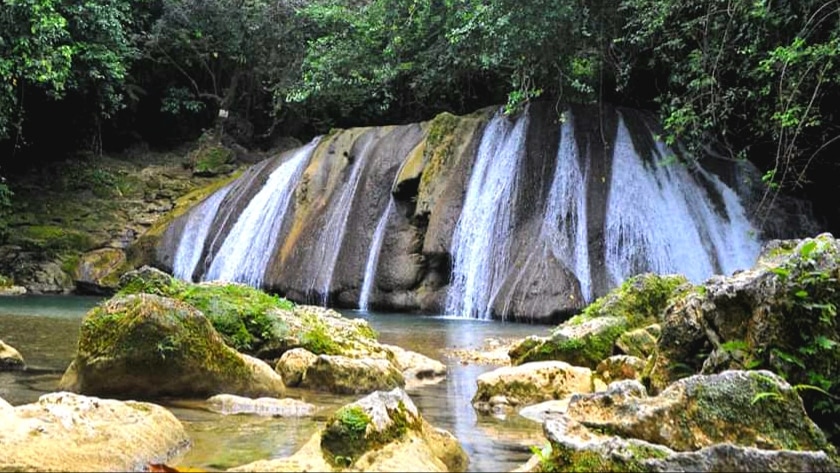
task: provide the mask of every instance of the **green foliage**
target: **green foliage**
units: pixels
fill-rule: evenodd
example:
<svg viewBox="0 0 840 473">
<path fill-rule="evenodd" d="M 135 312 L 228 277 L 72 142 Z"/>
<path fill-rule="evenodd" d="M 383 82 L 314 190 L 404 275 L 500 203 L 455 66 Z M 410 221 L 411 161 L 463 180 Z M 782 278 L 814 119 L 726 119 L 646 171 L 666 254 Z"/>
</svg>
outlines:
<svg viewBox="0 0 840 473">
<path fill-rule="evenodd" d="M 832 109 L 828 104 L 835 95 L 838 77 L 835 71 L 840 60 L 838 6 L 835 2 L 809 0 L 798 2 L 730 2 L 722 0 L 687 1 L 622 0 L 620 10 L 627 20 L 623 33 L 616 42 L 625 59 L 619 63 L 619 87 L 630 87 L 634 77 L 661 76 L 665 85 L 654 98 L 658 102 L 670 140 L 681 139 L 696 150 L 710 149 L 734 158 L 761 146 L 772 156 L 764 179 L 773 191 L 783 185 L 801 184 L 812 157 L 826 142 L 838 136 L 838 124 L 825 121 Z"/>
<path fill-rule="evenodd" d="M 837 326 L 837 307 L 840 302 L 840 293 L 837 289 L 837 274 L 827 269 L 827 263 L 840 261 L 840 257 L 829 239 L 818 238 L 804 241 L 799 247 L 798 252 L 785 264 L 773 270 L 785 290 L 782 305 L 779 309 L 785 319 L 785 326 L 792 329 L 779 336 L 772 345 L 759 347 L 752 350 L 752 367 L 763 367 L 772 370 L 791 383 L 801 395 L 809 413 L 835 443 L 840 435 L 840 352 L 840 338 Z M 774 397 L 769 393 L 765 397 Z"/>
<path fill-rule="evenodd" d="M 255 353 L 267 343 L 284 338 L 288 329 L 271 311 L 276 310 L 289 310 L 294 306 L 291 302 L 250 287 L 238 284 L 193 284 L 185 283 L 162 273 L 160 277 L 136 277 L 123 282 L 119 294 L 123 295 L 141 293 L 150 293 L 180 300 L 199 310 L 207 317 L 229 346 L 246 353 Z"/>
<path fill-rule="evenodd" d="M 5 242 L 8 237 L 8 220 L 12 210 L 12 203 L 11 199 L 13 195 L 12 191 L 8 187 L 5 183 L 5 179 L 0 176 L 0 243 Z"/>
<path fill-rule="evenodd" d="M 339 409 L 327 423 L 327 427 L 323 432 L 321 438 L 321 447 L 327 455 L 327 459 L 337 466 L 344 467 L 350 466 L 367 448 L 368 444 L 366 437 L 367 426 L 371 423 L 371 418 L 360 406 L 350 405 Z"/>
<path fill-rule="evenodd" d="M 81 2 L 66 0 L 5 0 L 0 18 L 0 140 L 22 131 L 23 117 L 22 109 L 27 93 L 44 94 L 55 99 L 60 99 L 70 94 L 94 105 L 88 111 L 94 119 L 108 118 L 123 106 L 123 96 L 130 66 L 139 53 L 133 40 L 134 12 L 132 2 L 124 0 L 92 0 Z"/>
</svg>

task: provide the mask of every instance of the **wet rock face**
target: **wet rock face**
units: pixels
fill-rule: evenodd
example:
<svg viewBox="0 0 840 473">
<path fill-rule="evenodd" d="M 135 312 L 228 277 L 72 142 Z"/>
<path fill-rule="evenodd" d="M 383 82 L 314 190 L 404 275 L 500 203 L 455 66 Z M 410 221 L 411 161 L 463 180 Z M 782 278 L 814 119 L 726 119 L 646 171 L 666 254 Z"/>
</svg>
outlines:
<svg viewBox="0 0 840 473">
<path fill-rule="evenodd" d="M 573 396 L 567 410 L 545 420 L 544 429 L 552 447 L 549 463 L 561 470 L 595 469 L 601 471 L 668 471 L 678 467 L 699 471 L 717 471 L 725 465 L 734 471 L 815 471 L 836 471 L 838 466 L 831 458 L 836 452 L 819 429 L 808 417 L 796 392 L 787 382 L 767 371 L 728 371 L 715 375 L 697 375 L 674 383 L 657 396 L 649 397 L 641 384 L 635 381 L 621 381 L 612 384 L 606 392 Z M 753 415 L 759 408 L 763 415 Z"/>
<path fill-rule="evenodd" d="M 274 395 L 284 393 L 283 379 L 263 361 L 239 353 L 227 346 L 205 316 L 190 306 L 175 300 L 149 294 L 116 297 L 91 310 L 83 321 L 76 355 L 61 380 L 59 388 L 81 393 L 125 397 L 152 398 L 162 396 L 186 396 L 228 393 L 247 395 Z"/>
<path fill-rule="evenodd" d="M 59 392 L 44 395 L 35 403 L 12 407 L 0 399 L 0 462 L 0 470 L 7 471 L 141 471 L 150 463 L 164 463 L 190 444 L 184 428 L 174 415 L 164 408 L 153 404 L 130 401 L 119 401 Z"/>
</svg>

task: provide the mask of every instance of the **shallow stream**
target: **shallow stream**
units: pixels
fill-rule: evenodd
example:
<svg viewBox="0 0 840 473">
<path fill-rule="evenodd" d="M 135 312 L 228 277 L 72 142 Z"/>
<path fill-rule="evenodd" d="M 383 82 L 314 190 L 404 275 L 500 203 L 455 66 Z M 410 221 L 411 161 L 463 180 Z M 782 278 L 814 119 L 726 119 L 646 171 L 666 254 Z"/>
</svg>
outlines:
<svg viewBox="0 0 840 473">
<path fill-rule="evenodd" d="M 530 447 L 545 443 L 539 424 L 516 415 L 503 419 L 476 413 L 469 402 L 476 390 L 476 377 L 495 367 L 460 363 L 457 359 L 446 357 L 446 349 L 479 347 L 489 337 L 513 338 L 547 333 L 548 326 L 529 325 L 427 316 L 345 311 L 344 316 L 365 318 L 379 334 L 379 340 L 421 353 L 446 363 L 449 368 L 448 378 L 439 383 L 407 391 L 425 419 L 433 425 L 450 431 L 459 439 L 470 458 L 469 471 L 508 471 L 524 463 L 531 456 Z M 211 470 L 220 470 L 262 459 L 279 458 L 292 454 L 305 443 L 335 409 L 362 396 L 342 396 L 289 389 L 286 394 L 314 404 L 319 408 L 314 418 L 290 419 L 219 415 L 205 409 L 202 400 L 157 401 L 170 409 L 184 424 L 192 441 L 191 448 L 171 464 Z M 88 310 L 99 302 L 100 298 L 71 296 L 25 296 L 0 299 L 0 339 L 19 350 L 27 361 L 27 372 L 0 373 L 0 397 L 14 405 L 36 401 L 40 395 L 53 391 L 74 353 L 81 319 Z"/>
</svg>

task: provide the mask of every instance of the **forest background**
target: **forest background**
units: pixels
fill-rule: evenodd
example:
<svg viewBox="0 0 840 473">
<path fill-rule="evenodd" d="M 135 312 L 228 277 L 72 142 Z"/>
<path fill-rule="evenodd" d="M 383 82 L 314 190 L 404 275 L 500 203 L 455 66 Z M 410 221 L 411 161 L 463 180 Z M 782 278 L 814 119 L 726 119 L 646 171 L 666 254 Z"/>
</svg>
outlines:
<svg viewBox="0 0 840 473">
<path fill-rule="evenodd" d="M 818 215 L 837 225 L 840 213 L 833 201 L 814 197 L 840 191 L 840 111 L 834 106 L 840 98 L 840 1 L 788 0 L 355 0 L 2 0 L 0 11 L 0 177 L 0 239 L 13 196 L 15 177 L 56 160 L 86 160 L 140 145 L 162 150 L 203 136 L 251 149 L 270 149 L 283 137 L 305 140 L 336 127 L 409 123 L 429 119 L 439 112 L 467 113 L 497 103 L 513 116 L 532 100 L 551 100 L 561 121 L 563 102 L 609 104 L 650 110 L 661 118 L 668 143 L 681 143 L 695 158 L 708 154 L 735 160 L 748 159 L 761 169 L 768 192 L 786 191 L 812 199 Z"/>
</svg>

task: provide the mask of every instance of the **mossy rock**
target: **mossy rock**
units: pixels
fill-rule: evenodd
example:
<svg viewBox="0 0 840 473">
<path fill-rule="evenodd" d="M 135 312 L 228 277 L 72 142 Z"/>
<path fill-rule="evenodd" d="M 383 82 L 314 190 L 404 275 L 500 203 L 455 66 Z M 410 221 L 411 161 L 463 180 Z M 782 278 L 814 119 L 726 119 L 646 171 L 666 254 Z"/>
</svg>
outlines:
<svg viewBox="0 0 840 473">
<path fill-rule="evenodd" d="M 388 353 L 376 340 L 376 334 L 366 321 L 358 319 L 353 320 L 345 318 L 333 310 L 309 306 L 300 306 L 282 298 L 242 284 L 216 282 L 192 283 L 179 280 L 155 268 L 144 267 L 138 270 L 127 273 L 121 278 L 119 294 L 151 293 L 172 298 L 186 303 L 201 311 L 211 322 L 227 344 L 239 351 L 272 361 L 281 357 L 286 351 L 296 348 L 303 348 L 317 355 L 345 355 L 353 357 L 361 357 L 376 354 L 386 358 Z"/>
<path fill-rule="evenodd" d="M 226 343 L 237 350 L 246 353 L 257 353 L 269 342 L 285 339 L 289 335 L 286 326 L 272 311 L 293 309 L 294 303 L 251 287 L 235 283 L 203 283 L 197 284 L 181 281 L 159 270 L 147 266 L 138 270 L 127 273 L 121 277 L 119 295 L 144 293 L 155 294 L 179 300 L 202 312 L 222 336 Z"/>
<path fill-rule="evenodd" d="M 411 430 L 419 432 L 423 426 L 423 421 L 416 407 L 406 393 L 399 388 L 388 392 L 378 391 L 360 400 L 342 407 L 327 421 L 326 427 L 321 436 L 321 448 L 328 461 L 333 465 L 339 467 L 348 467 L 366 452 L 376 449 L 402 438 Z"/>
<path fill-rule="evenodd" d="M 231 172 L 234 168 L 233 163 L 235 156 L 233 150 L 214 140 L 210 140 L 202 139 L 199 143 L 199 147 L 190 154 L 188 159 L 192 165 L 194 176 L 211 177 Z"/>
<path fill-rule="evenodd" d="M 60 388 L 80 393 L 108 396 L 154 398 L 162 396 L 206 396 L 222 393 L 256 396 L 283 394 L 284 388 L 281 377 L 263 362 L 240 354 L 227 346 L 204 315 L 191 306 L 179 301 L 151 294 L 117 296 L 93 309 L 83 318 L 76 356 L 60 381 Z"/>
<path fill-rule="evenodd" d="M 87 233 L 55 225 L 34 225 L 19 227 L 15 229 L 9 243 L 18 244 L 29 250 L 40 251 L 50 254 L 57 254 L 64 251 L 71 251 L 84 252 L 92 249 L 96 244 L 95 239 Z"/>
<path fill-rule="evenodd" d="M 388 359 L 354 358 L 349 358 L 341 356 L 320 355 L 306 369 L 300 385 L 306 388 L 340 394 L 353 394 L 368 393 L 380 390 L 388 390 L 405 386 L 405 379 L 397 368 Z"/>
<path fill-rule="evenodd" d="M 580 313 L 564 322 L 554 329 L 550 338 L 530 337 L 509 352 L 512 364 L 517 365 L 533 361 L 557 360 L 594 369 L 604 359 L 614 354 L 616 341 L 626 332 L 657 322 L 668 305 L 682 294 L 689 292 L 691 287 L 682 275 L 668 275 L 642 274 L 631 278 L 603 297 L 598 299 Z"/>
</svg>

